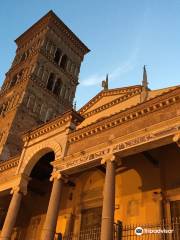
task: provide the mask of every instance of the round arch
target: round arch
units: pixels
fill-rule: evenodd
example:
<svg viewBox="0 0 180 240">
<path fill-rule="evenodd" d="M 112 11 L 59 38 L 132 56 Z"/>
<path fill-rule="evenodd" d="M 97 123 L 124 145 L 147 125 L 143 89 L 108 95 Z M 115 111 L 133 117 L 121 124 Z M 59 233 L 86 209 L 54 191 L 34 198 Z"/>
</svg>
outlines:
<svg viewBox="0 0 180 240">
<path fill-rule="evenodd" d="M 42 156 L 44 156 L 46 153 L 51 152 L 53 151 L 55 155 L 55 159 L 56 159 L 61 156 L 62 150 L 61 145 L 56 142 L 52 142 L 50 143 L 44 143 L 40 144 L 31 151 L 31 152 L 25 160 L 21 167 L 20 166 L 19 172 L 24 174 L 28 176 L 30 175 L 33 168 Z M 26 155 L 27 154 L 23 155 L 26 156 Z M 22 160 L 23 162 L 23 159 Z"/>
</svg>

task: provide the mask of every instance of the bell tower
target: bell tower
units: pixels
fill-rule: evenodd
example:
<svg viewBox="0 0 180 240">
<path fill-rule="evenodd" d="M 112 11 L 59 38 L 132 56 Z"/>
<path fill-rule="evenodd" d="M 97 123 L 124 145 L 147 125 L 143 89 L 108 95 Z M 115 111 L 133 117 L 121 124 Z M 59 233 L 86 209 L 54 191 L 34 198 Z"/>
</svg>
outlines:
<svg viewBox="0 0 180 240">
<path fill-rule="evenodd" d="M 40 124 L 46 122 L 72 108 L 73 101 L 78 83 L 78 78 L 81 64 L 85 54 L 90 51 L 69 28 L 55 15 L 53 11 L 50 11 L 31 27 L 15 40 L 17 47 L 16 54 L 11 67 L 7 73 L 3 84 L 0 91 L 0 160 L 5 160 L 21 152 L 22 147 L 21 134 Z"/>
</svg>

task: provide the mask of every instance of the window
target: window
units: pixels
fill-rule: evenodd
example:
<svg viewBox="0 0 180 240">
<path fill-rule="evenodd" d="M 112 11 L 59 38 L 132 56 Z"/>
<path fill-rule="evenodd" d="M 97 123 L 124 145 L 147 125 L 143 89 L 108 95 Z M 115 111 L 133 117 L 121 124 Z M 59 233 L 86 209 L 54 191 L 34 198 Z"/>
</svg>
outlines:
<svg viewBox="0 0 180 240">
<path fill-rule="evenodd" d="M 55 63 L 59 64 L 60 58 L 62 53 L 60 49 L 57 49 L 55 53 L 54 60 Z"/>
<path fill-rule="evenodd" d="M 16 83 L 18 79 L 17 75 L 18 74 L 14 75 L 10 83 L 10 88 L 12 88 Z"/>
<path fill-rule="evenodd" d="M 47 89 L 51 91 L 52 91 L 54 83 L 55 77 L 55 76 L 52 72 L 49 76 L 47 84 Z"/>
<path fill-rule="evenodd" d="M 66 55 L 63 55 L 61 60 L 60 67 L 65 70 L 66 70 L 67 62 L 68 59 Z"/>
<path fill-rule="evenodd" d="M 53 92 L 56 96 L 59 96 L 62 85 L 61 79 L 57 79 L 57 80 L 54 87 Z"/>
<path fill-rule="evenodd" d="M 21 58 L 20 62 L 24 61 L 26 58 L 26 53 L 23 53 Z"/>
</svg>

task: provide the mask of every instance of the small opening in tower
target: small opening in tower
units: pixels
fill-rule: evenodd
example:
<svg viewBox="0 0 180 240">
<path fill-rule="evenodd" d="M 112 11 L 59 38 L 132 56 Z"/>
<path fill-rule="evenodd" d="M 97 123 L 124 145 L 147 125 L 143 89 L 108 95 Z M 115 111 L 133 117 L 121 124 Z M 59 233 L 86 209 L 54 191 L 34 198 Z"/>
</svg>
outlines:
<svg viewBox="0 0 180 240">
<path fill-rule="evenodd" d="M 61 79 L 57 79 L 57 80 L 54 87 L 53 92 L 56 96 L 59 96 L 61 90 L 62 84 L 62 83 Z"/>
<path fill-rule="evenodd" d="M 17 75 L 18 74 L 14 75 L 10 83 L 10 88 L 12 88 L 16 83 L 18 79 Z"/>
<path fill-rule="evenodd" d="M 65 70 L 66 70 L 67 62 L 68 59 L 66 55 L 63 55 L 61 60 L 60 67 Z"/>
<path fill-rule="evenodd" d="M 24 61 L 26 58 L 26 53 L 23 53 L 22 57 L 21 58 L 20 62 Z"/>
<path fill-rule="evenodd" d="M 55 77 L 55 76 L 52 72 L 49 76 L 49 78 L 47 84 L 47 89 L 51 91 L 52 91 L 54 83 Z"/>
<path fill-rule="evenodd" d="M 59 64 L 60 58 L 62 53 L 60 49 L 57 49 L 55 53 L 54 60 L 55 63 Z"/>
</svg>

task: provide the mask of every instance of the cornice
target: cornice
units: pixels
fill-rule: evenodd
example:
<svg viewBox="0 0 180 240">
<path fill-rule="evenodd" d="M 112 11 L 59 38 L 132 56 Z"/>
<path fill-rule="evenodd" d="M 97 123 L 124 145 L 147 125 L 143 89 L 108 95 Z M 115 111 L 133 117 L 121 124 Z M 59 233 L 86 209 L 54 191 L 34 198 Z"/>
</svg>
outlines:
<svg viewBox="0 0 180 240">
<path fill-rule="evenodd" d="M 44 28 L 48 26 L 51 27 L 54 23 L 58 28 L 66 37 L 69 40 L 76 46 L 80 49 L 81 49 L 82 53 L 85 54 L 89 52 L 90 51 L 87 47 L 71 30 L 57 17 L 53 11 L 50 11 L 38 21 L 34 24 L 27 30 L 14 41 L 19 45 L 21 45 L 33 36 L 38 32 Z"/>
<path fill-rule="evenodd" d="M 37 127 L 33 128 L 29 131 L 23 134 L 22 137 L 24 142 L 30 140 L 34 139 L 54 130 L 64 125 L 68 122 L 73 124 L 76 125 L 83 121 L 84 118 L 78 113 L 72 109 L 66 112 L 61 116 L 59 116 L 54 119 L 53 119 L 47 123 L 45 123 Z M 70 125 L 69 127 L 71 127 Z"/>
<path fill-rule="evenodd" d="M 5 161 L 0 162 L 0 172 L 3 172 L 10 169 L 18 166 L 20 158 L 20 156 L 15 156 L 17 157 L 14 157 Z"/>
<path fill-rule="evenodd" d="M 141 89 L 137 90 L 133 91 L 135 92 L 131 92 L 116 99 L 111 101 L 112 102 L 109 102 L 95 109 L 94 109 L 91 111 L 84 114 L 81 115 L 84 116 L 86 118 L 96 114 L 107 109 L 111 107 L 127 100 L 135 96 L 139 95 L 139 94 L 141 91 Z"/>
<path fill-rule="evenodd" d="M 137 119 L 159 110 L 165 109 L 165 108 L 178 102 L 180 102 L 180 87 L 177 88 L 172 90 L 160 96 L 155 97 L 143 103 L 138 104 L 135 106 L 126 109 L 118 113 L 113 114 L 104 118 L 105 119 L 98 120 L 97 122 L 90 124 L 90 125 L 77 130 L 69 134 L 68 140 L 69 144 L 76 143 L 74 142 L 80 141 L 90 136 L 101 133 L 107 130 L 130 121 Z"/>
<path fill-rule="evenodd" d="M 103 97 L 110 96 L 114 95 L 123 94 L 131 93 L 136 91 L 140 91 L 142 90 L 142 86 L 140 85 L 137 85 L 133 86 L 126 87 L 114 89 L 110 89 L 106 91 L 104 91 L 104 90 L 100 92 L 87 103 L 78 111 L 81 115 L 84 115 L 82 114 L 96 103 Z"/>
</svg>

